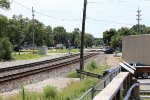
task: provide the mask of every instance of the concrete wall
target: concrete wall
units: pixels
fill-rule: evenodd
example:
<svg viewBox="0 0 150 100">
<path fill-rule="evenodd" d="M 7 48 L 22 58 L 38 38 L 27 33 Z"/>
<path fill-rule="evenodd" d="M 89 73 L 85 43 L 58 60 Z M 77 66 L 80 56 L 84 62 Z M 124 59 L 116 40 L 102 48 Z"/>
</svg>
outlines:
<svg viewBox="0 0 150 100">
<path fill-rule="evenodd" d="M 134 62 L 138 62 L 142 64 L 150 65 L 150 35 L 136 35 L 134 36 L 123 36 L 122 39 L 122 48 L 123 58 L 125 61 Z"/>
</svg>

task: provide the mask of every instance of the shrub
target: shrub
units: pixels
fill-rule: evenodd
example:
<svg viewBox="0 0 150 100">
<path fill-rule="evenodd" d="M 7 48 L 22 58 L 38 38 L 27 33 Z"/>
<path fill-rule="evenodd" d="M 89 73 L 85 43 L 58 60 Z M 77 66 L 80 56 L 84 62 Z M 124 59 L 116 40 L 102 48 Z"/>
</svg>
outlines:
<svg viewBox="0 0 150 100">
<path fill-rule="evenodd" d="M 6 60 L 10 60 L 12 57 L 11 58 L 12 49 L 12 45 L 8 38 L 0 38 L 0 57 L 1 61 L 2 59 Z"/>
<path fill-rule="evenodd" d="M 86 66 L 86 67 L 89 71 L 93 70 L 97 68 L 97 65 L 95 61 L 93 60 L 91 60 Z"/>
<path fill-rule="evenodd" d="M 80 76 L 76 73 L 78 72 L 73 71 L 71 72 L 67 75 L 67 77 L 72 78 L 78 78 Z"/>
<path fill-rule="evenodd" d="M 49 98 L 54 99 L 55 99 L 58 93 L 57 89 L 54 87 L 47 85 L 49 86 L 47 86 L 43 88 L 44 92 L 44 95 L 46 99 L 51 99 Z"/>
</svg>

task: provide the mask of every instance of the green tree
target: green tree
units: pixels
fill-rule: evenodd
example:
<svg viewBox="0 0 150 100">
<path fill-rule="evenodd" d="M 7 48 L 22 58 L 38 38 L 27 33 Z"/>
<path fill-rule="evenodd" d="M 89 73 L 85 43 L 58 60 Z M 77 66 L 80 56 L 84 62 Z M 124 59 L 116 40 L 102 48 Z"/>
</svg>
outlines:
<svg viewBox="0 0 150 100">
<path fill-rule="evenodd" d="M 11 57 L 12 50 L 12 46 L 11 41 L 10 43 L 8 38 L 0 38 L 0 60 L 4 59 L 5 60 L 9 60 L 13 57 Z"/>
<path fill-rule="evenodd" d="M 137 33 L 133 30 L 131 29 L 124 27 L 126 28 L 123 27 L 117 31 L 118 34 L 122 36 L 123 35 L 127 36 L 128 35 L 135 35 Z"/>
<path fill-rule="evenodd" d="M 47 26 L 46 28 L 45 26 L 44 32 L 44 36 L 45 44 L 48 46 L 52 46 L 53 44 L 53 37 L 52 30 L 51 26 Z"/>
<path fill-rule="evenodd" d="M 26 33 L 26 28 L 28 19 L 27 18 L 23 18 L 22 15 L 16 16 L 15 14 L 12 19 L 9 20 L 8 30 L 7 33 L 10 39 L 10 40 L 15 47 L 16 45 L 19 49 L 23 43 L 24 43 L 26 35 L 27 31 Z"/>
<path fill-rule="evenodd" d="M 9 9 L 10 8 L 10 4 L 9 0 L 0 0 L 0 8 L 3 9 Z"/>
<path fill-rule="evenodd" d="M 65 44 L 67 42 L 67 38 L 65 37 L 67 37 L 67 33 L 65 28 L 61 26 L 57 26 L 59 27 L 54 27 L 53 32 L 54 36 L 54 40 L 56 44 L 60 43 Z"/>
<path fill-rule="evenodd" d="M 94 42 L 94 38 L 93 35 L 86 33 L 85 36 L 85 44 L 84 42 L 86 49 L 88 47 L 92 47 Z"/>
<path fill-rule="evenodd" d="M 75 28 L 73 32 L 72 33 L 74 37 L 73 36 L 74 42 L 73 44 L 77 47 L 80 47 L 81 43 L 81 30 L 80 32 L 79 28 Z"/>
<path fill-rule="evenodd" d="M 6 33 L 7 30 L 8 20 L 6 16 L 0 15 L 0 37 L 4 37 L 5 36 L 6 38 L 7 34 L 6 35 L 7 31 Z"/>
<path fill-rule="evenodd" d="M 112 36 L 116 35 L 117 33 L 115 29 L 112 29 L 108 30 L 104 32 L 103 33 L 103 37 L 104 43 L 110 46 L 110 44 Z"/>
<path fill-rule="evenodd" d="M 104 45 L 104 42 L 102 38 L 95 38 L 94 40 L 94 44 L 97 46 L 102 45 Z"/>
<path fill-rule="evenodd" d="M 113 48 L 120 47 L 122 47 L 122 43 L 121 36 L 120 34 L 115 34 L 117 35 L 112 36 L 111 41 L 110 43 Z"/>
</svg>

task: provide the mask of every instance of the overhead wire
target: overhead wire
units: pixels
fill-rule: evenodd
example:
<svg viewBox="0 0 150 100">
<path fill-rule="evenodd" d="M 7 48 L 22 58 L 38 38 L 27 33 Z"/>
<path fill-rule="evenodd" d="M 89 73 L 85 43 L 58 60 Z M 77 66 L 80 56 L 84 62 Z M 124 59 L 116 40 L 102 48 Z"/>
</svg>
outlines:
<svg viewBox="0 0 150 100">
<path fill-rule="evenodd" d="M 132 25 L 134 24 L 124 23 L 120 23 L 112 21 L 107 20 L 103 20 L 92 18 L 87 17 L 87 19 L 92 20 L 99 21 L 112 23 L 117 24 L 128 25 Z"/>
<path fill-rule="evenodd" d="M 45 14 L 37 11 L 35 9 L 35 13 L 36 13 L 43 16 L 48 17 L 52 19 L 60 20 L 67 21 L 80 21 L 80 19 L 73 19 L 61 18 L 53 17 Z M 32 9 L 25 6 L 20 3 L 17 2 L 13 0 L 14 3 L 19 5 L 24 8 L 30 11 L 32 11 Z"/>
<path fill-rule="evenodd" d="M 35 10 L 35 14 L 36 13 L 43 16 L 53 19 L 65 21 L 81 21 L 82 19 L 83 18 L 78 19 L 74 19 L 62 18 L 53 17 L 43 13 L 39 12 Z M 120 23 L 113 21 L 105 20 L 101 20 L 99 19 L 86 17 L 87 20 L 92 20 L 104 22 L 117 24 L 128 25 L 134 25 L 132 24 L 124 23 Z M 20 3 L 16 2 L 17 1 L 12 0 L 12 4 L 14 1 L 14 3 L 19 5 L 24 8 L 30 11 L 32 11 L 32 9 L 25 6 Z M 97 3 L 95 2 L 93 2 L 93 3 Z M 90 2 L 89 1 L 89 3 L 90 3 Z M 91 3 L 92 3 L 92 2 L 91 2 Z"/>
</svg>

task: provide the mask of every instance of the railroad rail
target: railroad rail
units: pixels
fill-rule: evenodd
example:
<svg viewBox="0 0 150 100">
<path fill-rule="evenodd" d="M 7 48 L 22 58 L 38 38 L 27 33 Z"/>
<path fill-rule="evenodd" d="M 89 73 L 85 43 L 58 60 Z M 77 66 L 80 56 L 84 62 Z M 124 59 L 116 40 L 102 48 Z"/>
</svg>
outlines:
<svg viewBox="0 0 150 100">
<path fill-rule="evenodd" d="M 56 58 L 48 60 L 37 62 L 27 64 L 14 66 L 4 68 L 0 68 L 0 73 L 3 72 L 15 70 L 20 69 L 26 68 L 30 68 L 36 66 L 47 63 L 50 63 L 62 60 L 74 57 L 79 56 L 79 52 L 78 54 L 70 55 L 58 58 Z"/>
<path fill-rule="evenodd" d="M 0 77 L 0 83 L 3 83 L 11 81 L 17 79 L 28 76 L 44 72 L 54 70 L 52 69 L 57 69 L 58 68 L 67 66 L 75 63 L 80 62 L 80 58 L 78 57 L 74 59 L 69 60 L 71 61 L 66 61 L 54 64 L 47 66 L 41 68 L 33 69 L 26 71 L 20 72 L 13 74 Z M 98 54 L 99 53 L 92 53 L 91 55 L 91 53 L 86 55 L 85 54 L 84 59 L 87 59 Z M 34 63 L 36 64 L 28 64 L 31 65 L 27 67 L 30 67 L 36 65 L 39 65 L 39 61 L 38 64 Z M 23 68 L 27 66 L 25 63 L 25 66 L 21 65 L 19 65 Z M 13 66 L 12 70 L 16 69 L 14 67 Z M 19 67 L 20 66 L 17 66 L 17 70 Z M 70 57 L 69 55 L 67 58 Z M 43 63 L 44 62 L 40 63 L 43 64 Z M 8 70 L 10 70 L 9 68 Z"/>
</svg>

